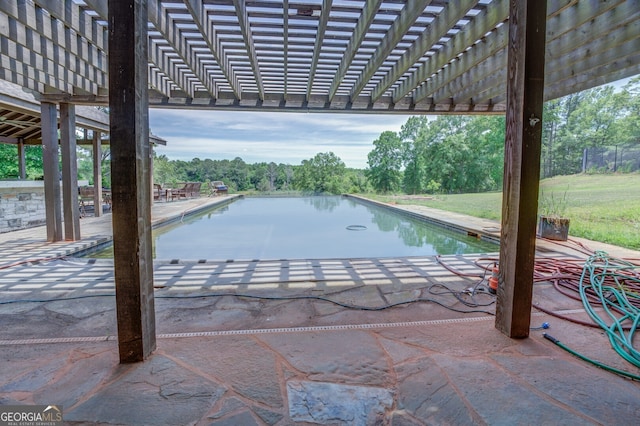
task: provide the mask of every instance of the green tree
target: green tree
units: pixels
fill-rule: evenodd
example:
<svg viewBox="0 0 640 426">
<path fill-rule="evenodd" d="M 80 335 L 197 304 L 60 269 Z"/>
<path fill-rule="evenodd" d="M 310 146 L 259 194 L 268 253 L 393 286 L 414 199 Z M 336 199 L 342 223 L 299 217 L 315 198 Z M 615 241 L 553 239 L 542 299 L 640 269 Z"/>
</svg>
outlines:
<svg viewBox="0 0 640 426">
<path fill-rule="evenodd" d="M 294 174 L 296 187 L 301 190 L 317 193 L 329 193 L 338 194 L 344 192 L 345 188 L 344 182 L 346 166 L 341 159 L 332 152 L 319 153 L 310 160 L 303 160 L 301 166 L 295 169 Z"/>
<path fill-rule="evenodd" d="M 389 131 L 385 131 L 373 142 L 374 148 L 368 155 L 368 168 L 366 172 L 367 177 L 375 190 L 384 193 L 398 190 L 400 185 L 402 174 L 401 170 L 403 157 L 401 138 L 395 132 Z"/>
<path fill-rule="evenodd" d="M 424 153 L 425 147 L 423 143 L 425 139 L 420 135 L 428 125 L 428 117 L 424 116 L 415 116 L 409 118 L 406 123 L 402 126 L 399 136 L 402 142 L 402 158 L 404 166 L 403 185 L 404 191 L 409 194 L 415 194 L 424 192 L 425 179 L 424 170 Z"/>
<path fill-rule="evenodd" d="M 176 162 L 169 160 L 165 155 L 161 155 L 157 156 L 154 152 L 153 165 L 153 178 L 154 182 L 160 184 L 164 185 L 169 184 L 174 184 L 180 180 L 177 178 L 176 167 Z"/>
<path fill-rule="evenodd" d="M 423 180 L 421 184 L 428 192 L 442 192 L 451 193 L 488 191 L 498 189 L 501 185 L 502 179 L 505 125 L 503 117 L 493 116 L 440 116 L 436 120 L 429 122 L 419 135 L 417 142 L 422 147 Z"/>
<path fill-rule="evenodd" d="M 18 157 L 18 152 L 17 145 L 11 144 L 0 144 L 0 179 L 19 178 Z M 39 145 L 27 145 L 24 147 L 25 157 L 25 170 L 27 179 L 38 179 L 43 176 L 42 159 L 42 147 Z"/>
</svg>

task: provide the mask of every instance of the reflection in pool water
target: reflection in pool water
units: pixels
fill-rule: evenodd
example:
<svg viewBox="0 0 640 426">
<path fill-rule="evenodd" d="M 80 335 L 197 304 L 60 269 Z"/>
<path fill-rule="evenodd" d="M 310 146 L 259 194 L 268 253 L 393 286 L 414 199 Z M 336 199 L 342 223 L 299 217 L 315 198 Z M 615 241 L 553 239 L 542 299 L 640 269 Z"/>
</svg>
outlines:
<svg viewBox="0 0 640 426">
<path fill-rule="evenodd" d="M 361 203 L 349 198 L 337 196 L 319 196 L 313 197 L 279 198 L 242 198 L 221 208 L 210 210 L 198 216 L 185 219 L 183 223 L 172 224 L 153 231 L 154 258 L 166 260 L 171 259 L 191 260 L 258 259 L 314 259 L 343 258 L 423 256 L 439 254 L 461 254 L 497 252 L 497 245 L 455 232 L 379 207 Z M 90 257 L 112 257 L 111 251 L 107 250 Z"/>
</svg>

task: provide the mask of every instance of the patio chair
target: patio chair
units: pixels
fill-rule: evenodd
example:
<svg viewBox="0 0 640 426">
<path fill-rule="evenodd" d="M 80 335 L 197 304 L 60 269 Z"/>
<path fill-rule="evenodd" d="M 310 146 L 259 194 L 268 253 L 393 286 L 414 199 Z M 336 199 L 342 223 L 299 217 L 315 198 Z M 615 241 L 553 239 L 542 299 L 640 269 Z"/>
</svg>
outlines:
<svg viewBox="0 0 640 426">
<path fill-rule="evenodd" d="M 82 217 L 86 216 L 88 206 L 92 206 L 94 209 L 99 208 L 98 209 L 102 208 L 102 205 L 98 206 L 94 206 L 94 193 L 95 189 L 94 186 L 83 186 L 78 188 L 79 200 L 79 204 L 80 212 Z M 112 203 L 111 190 L 107 188 L 102 188 L 102 204 L 107 204 L 107 210 L 111 211 Z"/>
<path fill-rule="evenodd" d="M 153 193 L 154 199 L 155 200 L 161 200 L 165 195 L 165 190 L 162 189 L 162 185 L 160 184 L 153 184 L 154 190 L 154 195 Z"/>
<path fill-rule="evenodd" d="M 82 186 L 78 188 L 79 205 L 80 213 L 82 217 L 86 216 L 86 208 L 90 205 L 94 205 L 94 188 L 91 186 Z"/>
<path fill-rule="evenodd" d="M 218 194 L 226 194 L 228 191 L 228 187 L 221 181 L 214 181 L 210 184 L 216 189 L 215 193 Z"/>
<path fill-rule="evenodd" d="M 208 197 L 211 197 L 216 195 L 217 193 L 217 189 L 213 184 L 213 182 L 209 182 L 207 183 L 208 187 Z"/>
<path fill-rule="evenodd" d="M 201 186 L 201 182 L 194 182 L 193 181 L 192 186 L 190 189 L 190 196 L 195 198 L 200 197 Z"/>
<path fill-rule="evenodd" d="M 172 202 L 175 198 L 181 199 L 179 198 L 187 198 L 187 194 L 189 194 L 190 193 L 192 184 L 190 183 L 186 183 L 181 186 L 183 187 L 170 189 L 168 193 L 167 194 L 167 198 L 171 197 Z"/>
</svg>

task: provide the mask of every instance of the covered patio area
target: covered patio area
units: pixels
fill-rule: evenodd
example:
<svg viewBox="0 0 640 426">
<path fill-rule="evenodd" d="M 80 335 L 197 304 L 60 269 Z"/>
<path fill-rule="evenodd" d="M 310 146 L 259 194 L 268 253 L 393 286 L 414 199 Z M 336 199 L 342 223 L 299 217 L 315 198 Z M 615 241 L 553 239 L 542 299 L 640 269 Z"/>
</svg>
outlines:
<svg viewBox="0 0 640 426">
<path fill-rule="evenodd" d="M 631 424 L 637 419 L 640 390 L 636 382 L 596 367 L 564 351 L 542 336 L 545 331 L 584 356 L 636 375 L 640 373 L 612 350 L 602 332 L 533 309 L 531 338 L 513 341 L 494 328 L 495 305 L 469 307 L 442 290 L 442 284 L 459 293 L 481 281 L 477 259 L 488 255 L 340 260 L 233 261 L 169 260 L 155 262 L 154 269 L 158 347 L 147 363 L 119 365 L 113 260 L 68 258 L 67 254 L 110 239 L 111 224 L 107 216 L 84 218 L 85 242 L 46 243 L 44 227 L 0 235 L 4 264 L 0 270 L 0 316 L 4 326 L 0 335 L 0 352 L 6 364 L 0 375 L 0 401 L 3 405 L 52 403 L 62 405 L 67 424 L 213 424 L 217 425 L 368 424 L 420 425 L 425 424 Z M 566 246 L 538 239 L 539 259 L 585 259 L 582 245 L 611 252 L 612 256 L 640 258 L 640 254 L 584 240 Z M 533 301 L 560 315 L 587 320 L 582 304 L 557 292 L 549 282 L 534 285 Z M 153 223 L 177 220 L 185 213 L 228 201 L 223 197 L 154 204 Z M 481 232 L 488 223 L 455 214 L 448 218 L 452 224 Z M 448 213 L 430 211 L 431 217 L 446 221 Z M 417 214 L 425 214 L 424 208 L 403 206 Z M 480 295 L 476 301 L 483 304 L 494 299 Z"/>
<path fill-rule="evenodd" d="M 15 247 L 22 262 L 5 264 L 1 309 L 4 327 L 0 352 L 10 367 L 1 371 L 0 396 L 2 404 L 63 404 L 66 422 L 82 424 L 545 424 L 628 424 L 638 422 L 639 384 L 589 365 L 562 351 L 531 328 L 548 321 L 556 338 L 608 364 L 638 372 L 612 355 L 599 332 L 548 317 L 531 308 L 536 299 L 552 299 L 552 311 L 585 316 L 576 301 L 546 294 L 553 289 L 534 283 L 536 256 L 572 255 L 557 247 L 541 251 L 535 233 L 539 185 L 543 102 L 640 73 L 638 54 L 640 11 L 637 0 L 594 1 L 586 0 L 355 1 L 347 0 L 254 1 L 232 0 L 141 1 L 137 0 L 24 0 L 1 3 L 0 77 L 38 95 L 45 160 L 45 187 L 52 213 L 37 234 L 15 234 L 15 245 L 2 243 L 0 251 Z M 495 312 L 452 312 L 458 301 L 445 296 L 448 308 L 421 300 L 439 282 L 462 294 L 471 283 L 433 259 L 416 259 L 417 264 L 371 259 L 367 265 L 302 263 L 299 280 L 280 279 L 293 266 L 287 263 L 240 265 L 255 272 L 239 283 L 217 281 L 232 264 L 154 262 L 151 232 L 158 209 L 175 203 L 153 206 L 148 107 L 164 108 L 324 113 L 463 114 L 505 114 L 506 122 L 503 202 Z M 91 232 L 88 223 L 80 240 L 78 218 L 68 210 L 63 242 L 59 203 L 58 140 L 62 140 L 64 194 L 74 191 L 75 104 L 109 106 L 113 213 L 94 222 L 111 233 Z M 55 259 L 47 251 L 113 237 L 115 255 L 111 269 L 100 262 Z M 397 303 L 403 305 L 372 312 L 361 307 Z M 467 258 L 454 258 L 459 268 L 475 267 Z M 57 134 L 58 105 L 61 133 Z"/>
</svg>

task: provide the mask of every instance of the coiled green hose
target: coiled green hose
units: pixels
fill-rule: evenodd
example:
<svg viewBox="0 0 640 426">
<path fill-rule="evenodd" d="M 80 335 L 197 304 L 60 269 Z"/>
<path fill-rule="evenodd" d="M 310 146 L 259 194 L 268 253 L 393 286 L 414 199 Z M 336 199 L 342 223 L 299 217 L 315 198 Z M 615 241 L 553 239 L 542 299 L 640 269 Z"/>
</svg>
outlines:
<svg viewBox="0 0 640 426">
<path fill-rule="evenodd" d="M 606 333 L 614 350 L 627 361 L 640 368 L 640 352 L 633 345 L 634 336 L 640 325 L 640 267 L 624 260 L 612 258 L 606 252 L 598 251 L 585 262 L 580 281 L 579 289 L 583 304 L 588 314 Z M 597 295 L 598 301 L 604 311 L 603 315 L 599 314 L 593 305 L 588 293 Z"/>
</svg>

